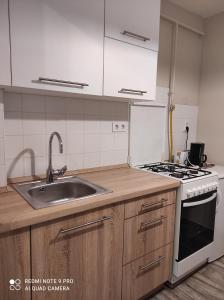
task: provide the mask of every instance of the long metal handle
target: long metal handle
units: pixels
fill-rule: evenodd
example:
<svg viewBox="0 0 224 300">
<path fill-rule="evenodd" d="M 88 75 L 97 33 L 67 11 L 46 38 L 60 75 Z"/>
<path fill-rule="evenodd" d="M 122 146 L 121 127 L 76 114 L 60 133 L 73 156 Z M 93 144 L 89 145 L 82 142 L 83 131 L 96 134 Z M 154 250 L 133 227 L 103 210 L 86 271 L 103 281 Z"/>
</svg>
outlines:
<svg viewBox="0 0 224 300">
<path fill-rule="evenodd" d="M 149 227 L 162 224 L 163 220 L 167 218 L 166 216 L 161 216 L 160 218 L 147 222 L 143 223 L 143 221 L 140 226 L 140 231 L 144 230 L 148 227 Z"/>
<path fill-rule="evenodd" d="M 145 41 L 150 41 L 150 38 L 134 33 L 126 30 L 125 29 L 122 33 L 121 31 L 121 34 L 134 38 L 135 38 L 142 41 L 147 42 Z"/>
<path fill-rule="evenodd" d="M 146 271 L 151 269 L 156 265 L 160 264 L 165 258 L 165 256 L 159 256 L 159 258 L 148 264 L 144 266 L 139 266 L 139 271 Z"/>
<path fill-rule="evenodd" d="M 205 204 L 212 201 L 217 197 L 217 193 L 215 193 L 215 194 L 208 198 L 200 201 L 194 202 L 188 202 L 183 204 L 183 207 L 191 207 Z"/>
<path fill-rule="evenodd" d="M 108 217 L 105 216 L 100 219 L 93 221 L 77 226 L 66 229 L 62 229 L 61 228 L 60 233 L 64 234 L 63 233 L 71 232 L 69 231 L 75 231 L 91 225 L 104 222 L 105 221 L 112 219 L 112 216 L 108 216 Z"/>
<path fill-rule="evenodd" d="M 142 204 L 141 209 L 139 213 L 141 213 L 145 211 L 153 210 L 163 206 L 164 202 L 166 202 L 169 200 L 167 199 L 163 198 L 158 202 L 156 202 L 148 204 Z"/>
<path fill-rule="evenodd" d="M 119 93 L 130 94 L 143 96 L 146 92 L 147 94 L 147 91 L 137 90 L 132 89 L 120 88 L 122 89 L 118 91 Z"/>
<path fill-rule="evenodd" d="M 38 80 L 42 82 L 46 82 L 62 84 L 72 85 L 82 87 L 89 86 L 89 84 L 85 83 L 75 82 L 62 80 L 49 78 L 41 77 L 40 76 Z"/>
</svg>

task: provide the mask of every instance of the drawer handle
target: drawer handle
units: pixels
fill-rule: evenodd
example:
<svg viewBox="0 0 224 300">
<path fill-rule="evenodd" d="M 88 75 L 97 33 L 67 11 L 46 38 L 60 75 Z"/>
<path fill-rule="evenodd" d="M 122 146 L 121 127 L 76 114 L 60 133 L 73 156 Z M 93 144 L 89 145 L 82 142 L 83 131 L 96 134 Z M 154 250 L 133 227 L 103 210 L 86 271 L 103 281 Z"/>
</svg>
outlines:
<svg viewBox="0 0 224 300">
<path fill-rule="evenodd" d="M 142 209 L 138 212 L 141 213 L 145 211 L 157 209 L 158 207 L 162 207 L 164 203 L 168 201 L 168 199 L 163 198 L 158 202 L 156 202 L 148 204 L 142 204 L 141 208 Z"/>
<path fill-rule="evenodd" d="M 97 220 L 93 221 L 77 226 L 66 229 L 61 229 L 60 232 L 62 234 L 72 231 L 75 231 L 89 226 L 95 224 L 99 223 L 103 223 L 105 221 L 112 219 L 112 216 L 108 216 L 108 217 L 105 216 Z"/>
<path fill-rule="evenodd" d="M 120 88 L 122 89 L 118 91 L 118 93 L 129 94 L 137 95 L 142 96 L 146 93 L 147 93 L 147 91 L 137 90 L 132 89 Z"/>
<path fill-rule="evenodd" d="M 129 37 L 135 38 L 142 41 L 147 42 L 145 41 L 150 41 L 150 38 L 134 33 L 126 30 L 125 30 L 122 32 L 120 33 Z"/>
<path fill-rule="evenodd" d="M 165 256 L 159 256 L 159 258 L 148 264 L 144 266 L 139 266 L 139 271 L 141 272 L 150 270 L 155 266 L 161 263 L 165 258 Z"/>
<path fill-rule="evenodd" d="M 82 88 L 90 85 L 86 83 L 82 83 L 69 81 L 54 79 L 42 77 L 38 77 L 40 78 L 38 79 L 40 82 L 53 83 L 58 84 L 73 85 L 73 86 Z"/>
<path fill-rule="evenodd" d="M 140 231 L 142 231 L 146 229 L 148 227 L 149 227 L 162 224 L 163 220 L 167 218 L 166 216 L 161 216 L 160 218 L 147 222 L 143 223 L 143 221 L 140 226 Z"/>
</svg>

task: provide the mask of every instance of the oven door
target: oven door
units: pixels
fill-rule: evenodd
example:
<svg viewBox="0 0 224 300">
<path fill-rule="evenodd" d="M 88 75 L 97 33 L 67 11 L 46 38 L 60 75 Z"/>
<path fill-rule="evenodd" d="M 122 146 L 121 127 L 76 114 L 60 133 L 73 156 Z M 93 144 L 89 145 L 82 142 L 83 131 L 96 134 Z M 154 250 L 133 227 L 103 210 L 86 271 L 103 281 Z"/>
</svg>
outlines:
<svg viewBox="0 0 224 300">
<path fill-rule="evenodd" d="M 191 255 L 209 244 L 213 242 L 214 236 L 214 230 L 216 209 L 217 191 L 213 191 L 208 193 L 197 196 L 183 201 L 181 207 L 180 233 L 179 240 L 179 244 L 178 261 L 180 261 Z"/>
</svg>

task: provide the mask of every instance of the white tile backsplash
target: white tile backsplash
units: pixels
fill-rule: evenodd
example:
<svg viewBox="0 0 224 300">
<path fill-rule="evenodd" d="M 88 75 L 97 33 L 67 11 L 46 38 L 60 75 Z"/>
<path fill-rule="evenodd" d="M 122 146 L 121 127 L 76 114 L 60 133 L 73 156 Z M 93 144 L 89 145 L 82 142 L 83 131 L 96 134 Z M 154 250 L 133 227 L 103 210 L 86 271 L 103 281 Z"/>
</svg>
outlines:
<svg viewBox="0 0 224 300">
<path fill-rule="evenodd" d="M 40 95 L 31 95 L 33 96 L 27 94 L 23 94 L 22 97 L 22 110 L 23 112 L 44 113 L 45 111 L 45 102 L 46 104 L 44 97 Z"/>
<path fill-rule="evenodd" d="M 9 135 L 10 136 L 5 136 L 5 155 L 6 159 L 16 159 L 17 155 L 18 157 L 24 149 L 23 144 L 23 136 L 21 135 L 17 136 L 13 136 Z"/>
<path fill-rule="evenodd" d="M 176 104 L 175 109 L 173 113 L 173 131 L 174 155 L 178 151 L 185 150 L 186 136 L 186 132 L 185 128 L 188 123 L 190 131 L 189 129 L 188 150 L 191 142 L 196 142 L 197 123 L 198 117 L 198 106 L 188 105 L 184 105 Z M 168 96 L 169 88 L 157 87 L 157 92 L 156 99 L 155 103 L 168 105 Z M 166 123 L 165 133 L 166 131 L 164 142 L 164 151 L 162 159 L 166 161 L 169 157 L 168 148 L 168 132 L 167 128 L 168 122 L 166 119 L 165 125 Z M 166 115 L 168 118 L 168 111 Z"/>
<path fill-rule="evenodd" d="M 5 130 L 5 134 L 6 136 L 13 135 L 22 135 L 23 132 L 22 127 L 22 113 L 20 112 L 16 112 L 6 111 L 5 114 L 4 118 L 5 118 L 4 124 Z"/>
<path fill-rule="evenodd" d="M 91 168 L 95 167 L 100 166 L 100 154 L 99 152 L 95 152 L 93 153 L 85 153 L 84 156 L 84 168 Z"/>
<path fill-rule="evenodd" d="M 185 150 L 186 146 L 186 125 L 188 124 L 189 128 L 188 145 L 188 150 L 189 150 L 191 142 L 195 142 L 196 140 L 197 126 L 198 110 L 198 106 L 181 105 L 177 105 L 176 104 L 175 109 L 173 116 L 173 131 L 174 149 L 174 153 L 181 150 Z"/>
<path fill-rule="evenodd" d="M 4 93 L 4 109 L 6 112 L 9 111 L 14 111 L 18 112 L 22 111 L 22 94 L 8 93 Z"/>
<path fill-rule="evenodd" d="M 48 145 L 50 134 L 54 131 L 58 131 L 62 137 L 64 148 L 63 154 L 59 154 L 59 149 L 57 139 L 53 139 L 53 168 L 59 168 L 66 164 L 69 170 L 96 167 L 100 166 L 118 164 L 127 162 L 128 150 L 128 133 L 112 133 L 112 122 L 118 120 L 128 123 L 128 103 L 67 98 L 4 92 L 4 110 L 2 106 L 2 117 L 0 108 L 0 122 L 5 126 L 0 126 L 0 168 L 3 164 L 5 172 L 8 177 L 27 176 L 32 175 L 45 174 L 48 160 Z M 5 177 L 1 167 L 0 186 L 5 184 Z M 4 148 L 6 155 L 4 155 Z"/>
<path fill-rule="evenodd" d="M 83 169 L 83 164 L 84 156 L 81 152 L 80 154 L 69 154 L 67 155 L 67 159 L 66 163 L 69 170 Z"/>
<path fill-rule="evenodd" d="M 0 90 L 0 186 L 6 185 L 6 176 L 11 177 L 45 174 L 48 161 L 48 145 L 50 134 L 54 131 L 58 131 L 62 136 L 64 148 L 64 152 L 61 156 L 58 151 L 58 145 L 56 137 L 53 142 L 53 165 L 56 169 L 66 164 L 70 170 L 95 167 L 115 164 L 126 163 L 128 154 L 128 132 L 116 133 L 112 132 L 112 122 L 117 120 L 128 123 L 128 104 L 116 102 L 66 98 L 12 93 L 4 93 Z M 185 149 L 186 134 L 184 130 L 187 122 L 190 128 L 189 137 L 189 144 L 196 140 L 196 134 L 198 106 L 176 105 L 173 122 L 174 124 L 174 151 Z M 161 88 L 157 93 L 158 100 L 163 103 L 167 103 L 167 90 Z"/>
<path fill-rule="evenodd" d="M 0 102 L 0 137 L 3 137 L 4 135 L 4 115 L 3 106 Z"/>
<path fill-rule="evenodd" d="M 84 153 L 84 135 L 83 133 L 79 133 L 67 131 L 66 142 L 67 140 L 67 154 L 79 154 Z"/>
<path fill-rule="evenodd" d="M 22 116 L 23 131 L 23 135 L 34 135 L 45 134 L 46 124 L 45 115 L 46 114 L 42 113 L 24 112 Z M 7 119 L 6 120 L 7 122 Z"/>
<path fill-rule="evenodd" d="M 6 175 L 5 165 L 0 165 L 0 187 L 5 187 L 6 185 L 6 176 L 5 173 Z"/>
<path fill-rule="evenodd" d="M 91 134 L 86 133 L 84 136 L 84 152 L 87 153 L 94 152 L 98 152 L 100 151 L 100 147 L 101 137 L 100 133 L 95 133 Z"/>
<path fill-rule="evenodd" d="M 0 138 L 0 166 L 4 165 L 5 164 L 5 160 L 4 147 L 4 139 L 2 138 Z"/>
<path fill-rule="evenodd" d="M 23 140 L 23 148 L 25 153 L 24 154 L 25 157 L 30 157 L 30 153 L 36 157 L 42 156 L 46 156 L 46 144 L 47 140 L 46 139 L 46 135 L 24 135 Z"/>
</svg>

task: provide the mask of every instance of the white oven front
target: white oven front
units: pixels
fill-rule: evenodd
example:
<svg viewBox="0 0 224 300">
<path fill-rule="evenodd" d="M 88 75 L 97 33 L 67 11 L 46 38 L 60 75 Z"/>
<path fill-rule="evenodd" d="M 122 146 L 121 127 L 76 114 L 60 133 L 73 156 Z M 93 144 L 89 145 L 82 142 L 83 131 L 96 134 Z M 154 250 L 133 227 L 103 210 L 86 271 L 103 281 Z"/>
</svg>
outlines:
<svg viewBox="0 0 224 300">
<path fill-rule="evenodd" d="M 174 283 L 185 276 L 196 268 L 207 261 L 210 256 L 213 247 L 215 219 L 216 209 L 217 191 L 216 189 L 187 199 L 181 200 L 182 192 L 181 187 L 178 192 L 177 201 L 175 231 L 174 249 L 173 268 L 173 273 L 170 282 Z"/>
</svg>

